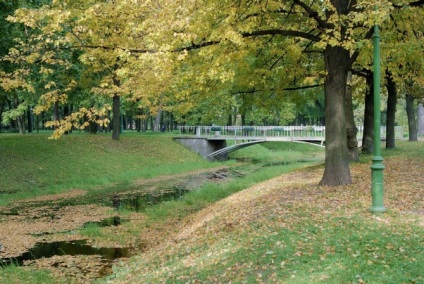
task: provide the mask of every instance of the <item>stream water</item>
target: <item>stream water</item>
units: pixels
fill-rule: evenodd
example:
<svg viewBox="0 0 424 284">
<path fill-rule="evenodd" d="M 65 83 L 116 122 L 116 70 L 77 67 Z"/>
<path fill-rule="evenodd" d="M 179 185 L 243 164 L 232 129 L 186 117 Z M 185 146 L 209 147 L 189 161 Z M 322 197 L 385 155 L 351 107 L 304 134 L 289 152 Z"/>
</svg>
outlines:
<svg viewBox="0 0 424 284">
<path fill-rule="evenodd" d="M 160 203 L 166 201 L 179 199 L 189 192 L 199 187 L 204 183 L 216 179 L 226 179 L 229 175 L 228 169 L 224 169 L 217 171 L 187 176 L 183 178 L 173 179 L 166 182 L 162 181 L 158 182 L 154 185 L 154 190 L 133 190 L 129 192 L 110 193 L 81 198 L 80 197 L 63 200 L 53 203 L 51 201 L 37 202 L 33 202 L 10 208 L 5 211 L 0 211 L 0 216 L 8 217 L 19 216 L 24 212 L 28 211 L 29 207 L 50 208 L 43 210 L 41 215 L 27 217 L 33 220 L 44 218 L 54 219 L 58 210 L 66 206 L 74 206 L 84 204 L 94 204 L 111 207 L 115 210 L 122 210 L 138 212 L 144 211 L 148 206 L 152 206 Z M 32 248 L 18 256 L 10 257 L 0 258 L 0 266 L 11 265 L 23 265 L 28 261 L 34 261 L 38 259 L 64 255 L 72 256 L 79 255 L 98 255 L 105 266 L 111 266 L 114 260 L 125 257 L 130 257 L 136 250 L 130 247 L 103 247 L 99 248 L 91 246 L 87 240 L 72 241 L 38 242 Z M 126 220 L 121 220 L 120 216 L 115 216 L 96 222 L 88 222 L 83 227 L 89 224 L 94 224 L 99 227 L 112 226 L 119 226 Z M 31 235 L 38 236 L 51 233 L 37 233 Z M 153 184 L 148 184 L 143 186 L 150 189 Z"/>
</svg>

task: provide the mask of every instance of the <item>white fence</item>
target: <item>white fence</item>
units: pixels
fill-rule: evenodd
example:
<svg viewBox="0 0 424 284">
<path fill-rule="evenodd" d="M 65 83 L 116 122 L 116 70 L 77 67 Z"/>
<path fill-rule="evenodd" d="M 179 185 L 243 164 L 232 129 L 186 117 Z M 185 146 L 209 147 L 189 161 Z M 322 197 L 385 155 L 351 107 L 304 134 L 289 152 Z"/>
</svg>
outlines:
<svg viewBox="0 0 424 284">
<path fill-rule="evenodd" d="M 222 136 L 230 138 L 247 137 L 257 138 L 264 137 L 272 137 L 276 138 L 281 137 L 314 138 L 325 138 L 325 126 L 178 126 L 180 135 L 194 135 L 198 137 L 213 137 Z M 395 138 L 399 139 L 403 138 L 404 132 L 402 126 L 395 126 Z M 358 133 L 357 135 L 358 139 L 362 139 L 363 131 L 363 126 L 358 126 Z M 386 127 L 382 126 L 380 130 L 382 139 L 386 138 Z"/>
</svg>

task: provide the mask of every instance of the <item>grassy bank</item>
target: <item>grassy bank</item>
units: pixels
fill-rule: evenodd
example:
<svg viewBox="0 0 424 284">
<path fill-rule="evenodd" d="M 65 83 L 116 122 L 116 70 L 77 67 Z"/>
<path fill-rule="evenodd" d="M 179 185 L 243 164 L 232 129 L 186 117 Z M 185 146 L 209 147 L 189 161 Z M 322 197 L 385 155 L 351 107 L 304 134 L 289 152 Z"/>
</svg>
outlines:
<svg viewBox="0 0 424 284">
<path fill-rule="evenodd" d="M 179 200 L 166 202 L 149 208 L 143 212 L 137 220 L 125 223 L 118 227 L 104 228 L 89 226 L 78 231 L 78 234 L 91 238 L 96 242 L 102 241 L 124 243 L 129 240 L 140 238 L 150 246 L 173 232 L 179 222 L 188 216 L 220 200 L 257 183 L 305 166 L 305 162 L 311 163 L 322 159 L 323 149 L 307 145 L 288 143 L 270 143 L 249 147 L 233 153 L 232 157 L 244 161 L 240 163 L 233 162 L 217 163 L 209 163 L 164 135 L 128 135 L 116 144 L 107 136 L 74 135 L 75 137 L 68 136 L 64 140 L 54 141 L 46 140 L 47 136 L 22 136 L 13 135 L 2 137 L 2 149 L 8 149 L 7 154 L 2 159 L 8 157 L 15 170 L 8 168 L 8 180 L 16 180 L 17 184 L 9 183 L 9 194 L 2 194 L 2 198 L 7 196 L 9 201 L 23 197 L 35 196 L 53 192 L 65 192 L 71 188 L 67 183 L 74 180 L 79 180 L 79 188 L 95 193 L 100 191 L 108 192 L 110 188 L 123 190 L 132 188 L 130 180 L 174 174 L 195 169 L 213 167 L 224 165 L 244 177 L 224 182 L 210 182 L 203 185 L 196 191 L 188 194 Z M 28 267 L 12 267 L 2 268 L 0 281 L 23 283 L 72 283 L 72 278 L 60 278 L 45 270 Z M 30 173 L 38 180 L 45 180 L 48 186 L 31 187 L 23 180 L 17 179 L 16 172 L 18 167 L 29 168 L 37 162 L 40 167 L 49 169 L 49 177 L 38 177 L 36 172 Z M 91 169 L 93 174 L 87 178 L 81 178 L 77 171 L 70 170 L 60 183 L 52 178 L 62 173 L 61 168 L 66 166 L 70 169 L 77 168 L 83 159 L 82 171 L 89 171 L 89 165 L 98 169 Z M 100 171 L 100 176 L 94 175 L 101 169 L 107 169 L 113 167 L 104 185 L 98 179 L 105 174 Z M 99 163 L 99 158 L 104 151 L 108 153 L 109 164 Z M 133 163 L 132 168 L 138 167 L 139 171 L 132 175 L 126 175 L 129 163 Z M 64 160 L 70 155 L 78 151 L 83 158 Z M 50 159 L 42 160 L 46 150 L 59 154 L 50 156 Z M 30 151 L 28 149 L 42 149 L 42 151 Z M 158 150 L 152 153 L 148 150 L 154 149 Z M 136 165 L 141 160 L 142 166 Z M 121 212 L 124 217 L 128 212 Z"/>
<path fill-rule="evenodd" d="M 284 143 L 267 143 L 246 148 L 234 153 L 231 156 L 247 163 L 230 163 L 231 169 L 239 173 L 245 173 L 244 177 L 221 183 L 207 183 L 197 190 L 176 201 L 170 201 L 148 208 L 137 222 L 124 224 L 115 228 L 104 228 L 92 227 L 82 229 L 82 233 L 98 238 L 122 239 L 135 237 L 146 244 L 145 252 L 116 266 L 113 274 L 96 282 L 103 283 L 230 283 L 424 283 L 423 210 L 424 206 L 422 186 L 424 179 L 422 172 L 424 161 L 423 143 L 398 142 L 398 149 L 383 152 L 385 168 L 385 205 L 388 210 L 386 214 L 374 215 L 370 213 L 370 156 L 361 157 L 361 163 L 351 165 L 353 184 L 349 186 L 327 188 L 317 186 L 323 171 L 323 166 L 309 166 L 305 169 L 298 169 L 322 158 L 322 149 L 300 144 Z M 73 278 L 57 277 L 50 272 L 30 267 L 9 267 L 1 270 L 0 282 L 11 283 L 71 283 Z M 123 150 L 144 145 L 141 141 L 149 138 L 151 143 L 161 143 L 166 137 L 125 137 L 121 142 L 132 147 L 119 146 L 121 151 L 112 152 L 119 156 Z M 155 165 L 160 156 L 170 157 L 160 147 L 154 155 L 149 152 L 144 160 Z M 188 165 L 195 164 L 198 169 L 204 161 L 190 152 L 186 155 Z M 164 158 L 171 169 L 187 162 Z M 86 184 L 89 189 L 98 190 L 99 185 Z M 75 150 L 73 143 L 68 143 L 69 154 Z M 94 152 L 102 153 L 104 147 L 94 147 Z M 22 159 L 20 165 L 27 166 L 26 159 Z M 139 151 L 133 149 L 128 151 L 134 155 Z M 161 169 L 159 174 L 173 171 Z M 218 164 L 206 162 L 206 167 Z M 56 185 L 61 191 L 67 189 Z M 112 179 L 108 182 L 121 182 Z M 94 161 L 98 155 L 91 156 Z"/>
<path fill-rule="evenodd" d="M 123 135 L 119 141 L 114 141 L 110 138 L 110 134 L 75 134 L 64 136 L 58 140 L 48 140 L 49 134 L 31 134 L 27 135 L 9 134 L 0 134 L 0 205 L 19 199 L 33 197 L 41 195 L 65 192 L 71 189 L 93 190 L 99 187 L 122 184 L 123 188 L 132 180 L 185 172 L 200 168 L 212 167 L 213 165 L 174 141 L 171 136 L 163 135 L 129 134 Z"/>
<path fill-rule="evenodd" d="M 115 283 L 335 283 L 424 283 L 424 258 L 423 183 L 422 166 L 424 162 L 422 143 L 399 142 L 396 150 L 382 151 L 385 158 L 385 205 L 389 212 L 375 216 L 370 213 L 370 157 L 362 157 L 362 162 L 351 166 L 354 184 L 335 188 L 317 187 L 323 168 L 315 167 L 282 175 L 235 194 L 183 219 L 171 237 L 120 267 L 107 279 Z"/>
<path fill-rule="evenodd" d="M 147 209 L 136 221 L 113 228 L 88 227 L 84 233 L 102 239 L 120 240 L 134 238 L 146 245 L 143 253 L 117 265 L 113 274 L 103 279 L 97 279 L 98 283 L 233 283 L 424 283 L 424 257 L 423 183 L 422 166 L 424 162 L 423 142 L 398 142 L 398 149 L 383 152 L 385 168 L 385 205 L 388 210 L 386 214 L 374 215 L 369 212 L 371 201 L 370 163 L 372 156 L 361 156 L 361 162 L 351 166 L 353 184 L 349 186 L 333 187 L 317 187 L 324 168 L 319 165 L 308 166 L 308 163 L 322 159 L 323 148 L 291 143 L 266 143 L 250 147 L 234 152 L 231 156 L 247 163 L 235 163 L 225 164 L 244 177 L 223 183 L 207 183 L 178 200 L 165 202 Z M 49 272 L 28 267 L 9 267 L 1 271 L 0 280 L 12 283 L 70 283 L 73 279 L 55 277 Z M 182 152 L 186 149 L 168 140 L 163 147 L 158 147 L 154 157 L 144 159 L 156 165 L 158 157 L 167 155 L 159 151 L 169 151 L 168 144 Z M 143 144 L 136 143 L 131 139 L 158 139 L 159 137 L 132 137 L 128 135 L 121 143 L 131 143 L 132 147 Z M 223 165 L 206 162 L 194 154 L 192 158 L 197 167 Z M 181 161 L 171 159 L 169 168 L 179 172 Z M 162 174 L 168 174 L 172 170 L 163 170 Z M 120 162 L 120 158 L 114 158 L 115 164 Z M 72 150 L 74 142 L 67 145 Z M 99 190 L 98 186 L 93 186 L 93 190 Z"/>
</svg>

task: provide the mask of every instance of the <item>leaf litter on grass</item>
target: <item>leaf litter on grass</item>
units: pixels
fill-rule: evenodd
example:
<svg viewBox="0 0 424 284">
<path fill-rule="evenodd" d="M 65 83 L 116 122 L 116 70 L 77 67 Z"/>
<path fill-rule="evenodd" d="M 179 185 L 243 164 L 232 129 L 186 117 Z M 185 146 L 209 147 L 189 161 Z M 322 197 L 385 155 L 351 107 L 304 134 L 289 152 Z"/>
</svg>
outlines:
<svg viewBox="0 0 424 284">
<path fill-rule="evenodd" d="M 280 176 L 258 184 L 235 194 L 183 219 L 172 231 L 168 239 L 151 248 L 142 256 L 134 258 L 125 268 L 117 269 L 112 278 L 116 283 L 181 281 L 216 282 L 284 282 L 291 283 L 295 280 L 300 283 L 327 281 L 337 283 L 338 273 L 327 269 L 331 266 L 338 271 L 362 271 L 368 266 L 389 267 L 386 255 L 392 255 L 396 258 L 403 254 L 404 259 L 413 266 L 422 259 L 422 255 L 413 256 L 404 254 L 406 245 L 394 244 L 384 238 L 394 235 L 400 238 L 410 238 L 422 245 L 419 235 L 423 233 L 423 192 L 424 176 L 422 172 L 423 161 L 419 159 L 400 157 L 390 157 L 385 160 L 385 203 L 388 213 L 376 215 L 370 214 L 371 198 L 371 172 L 369 164 L 355 164 L 351 166 L 353 184 L 348 186 L 330 187 L 317 186 L 324 170 L 320 167 L 313 167 Z M 307 277 L 292 267 L 307 261 L 316 265 L 308 268 Z M 383 270 L 382 275 L 354 275 L 352 281 L 360 284 L 363 278 L 384 277 L 389 272 Z M 351 233 L 340 240 L 330 240 L 328 233 L 335 234 L 344 229 Z M 337 257 L 346 257 L 358 262 L 351 267 Z M 294 236 L 285 240 L 279 240 L 282 231 Z M 360 244 L 361 239 L 371 238 L 371 244 Z M 372 234 L 378 234 L 381 229 L 382 242 Z M 423 277 L 418 276 L 413 281 L 424 281 Z M 245 259 L 237 259 L 242 251 Z M 411 227 L 418 228 L 418 236 Z M 281 256 L 279 252 L 283 251 L 287 255 Z M 370 227 L 374 228 L 371 233 L 367 231 Z M 276 280 L 280 277 L 287 280 Z"/>
</svg>

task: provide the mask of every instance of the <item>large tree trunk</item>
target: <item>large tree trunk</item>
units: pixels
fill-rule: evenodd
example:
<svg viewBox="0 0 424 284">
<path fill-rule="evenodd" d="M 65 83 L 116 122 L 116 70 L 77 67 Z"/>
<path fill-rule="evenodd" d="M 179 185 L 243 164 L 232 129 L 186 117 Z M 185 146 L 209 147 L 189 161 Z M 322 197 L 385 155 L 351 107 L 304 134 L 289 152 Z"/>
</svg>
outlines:
<svg viewBox="0 0 424 284">
<path fill-rule="evenodd" d="M 359 160 L 358 149 L 358 145 L 357 134 L 358 130 L 355 124 L 354 117 L 352 99 L 352 89 L 348 83 L 346 90 L 345 101 L 345 108 L 346 124 L 347 138 L 348 156 L 350 162 L 356 162 Z M 347 81 L 349 82 L 351 79 L 351 73 L 349 72 Z"/>
<path fill-rule="evenodd" d="M 25 134 L 25 116 L 24 114 L 19 116 L 16 119 L 19 132 L 19 134 Z"/>
<path fill-rule="evenodd" d="M 241 125 L 244 126 L 246 125 L 246 118 L 245 114 L 241 114 Z"/>
<path fill-rule="evenodd" d="M 351 184 L 351 180 L 347 147 L 346 119 L 344 106 L 346 89 L 349 55 L 348 51 L 340 47 L 327 46 L 324 52 L 325 65 L 327 73 L 324 86 L 325 98 L 326 131 L 325 136 L 326 145 L 325 150 L 325 169 L 320 185 L 333 186 Z"/>
<path fill-rule="evenodd" d="M 153 127 L 153 131 L 155 132 L 159 132 L 161 128 L 160 125 L 161 127 L 161 118 L 162 110 L 160 105 L 158 111 L 159 112 L 157 112 L 154 125 Z"/>
<path fill-rule="evenodd" d="M 113 96 L 112 115 L 113 115 L 112 120 L 112 139 L 115 140 L 119 140 L 120 134 L 120 96 L 116 94 Z"/>
<path fill-rule="evenodd" d="M 60 102 L 56 101 L 53 106 L 53 118 L 55 122 L 59 122 L 60 121 L 59 108 L 59 103 Z M 56 126 L 54 126 L 54 129 L 56 129 Z"/>
<path fill-rule="evenodd" d="M 172 112 L 170 112 L 169 115 L 169 128 L 170 132 L 173 132 L 174 128 L 174 117 Z"/>
<path fill-rule="evenodd" d="M 25 134 L 25 112 L 23 112 L 22 115 L 17 116 L 16 119 L 17 124 L 18 128 L 19 134 Z M 17 109 L 20 104 L 18 98 L 15 97 L 14 100 L 14 105 L 16 109 Z"/>
<path fill-rule="evenodd" d="M 418 107 L 417 115 L 418 127 L 418 132 L 417 130 L 418 135 L 424 135 L 424 106 L 421 104 L 419 104 Z"/>
<path fill-rule="evenodd" d="M 74 107 L 72 103 L 69 107 L 69 112 L 68 113 L 69 115 L 73 113 L 73 112 Z M 69 128 L 69 133 L 72 133 L 73 129 L 73 126 L 71 126 L 70 130 Z"/>
<path fill-rule="evenodd" d="M 4 108 L 5 102 L 6 101 L 1 101 L 0 104 L 0 132 L 1 134 L 2 126 L 2 122 L 1 124 L 2 120 L 2 116 Z"/>
<path fill-rule="evenodd" d="M 33 123 L 32 124 L 33 120 L 33 116 L 31 110 L 31 109 L 28 105 L 27 112 L 27 125 L 28 133 L 32 133 Z"/>
<path fill-rule="evenodd" d="M 406 104 L 406 109 L 408 121 L 409 137 L 409 141 L 417 141 L 417 125 L 415 117 L 414 108 L 414 100 L 415 100 L 413 96 L 409 94 L 405 94 Z"/>
<path fill-rule="evenodd" d="M 396 111 L 397 95 L 396 84 L 391 76 L 391 74 L 386 74 L 387 81 L 388 99 L 387 103 L 387 107 L 386 130 L 386 149 L 394 149 L 395 147 L 395 115 Z"/>
<path fill-rule="evenodd" d="M 152 121 L 150 114 L 150 109 L 148 108 L 147 107 L 144 111 L 144 115 L 145 113 L 144 119 L 142 119 L 142 132 L 144 132 L 148 130 L 149 122 L 150 121 Z"/>
<path fill-rule="evenodd" d="M 374 117 L 374 109 L 373 86 L 373 73 L 369 73 L 366 77 L 367 88 L 365 96 L 364 124 L 362 143 L 362 154 L 369 154 L 373 153 L 374 149 L 374 125 L 373 121 Z"/>
<path fill-rule="evenodd" d="M 90 134 L 96 134 L 98 130 L 98 126 L 100 126 L 94 121 L 90 121 L 89 124 L 89 129 L 88 129 Z"/>
<path fill-rule="evenodd" d="M 70 115 L 69 106 L 68 104 L 65 104 L 63 108 L 63 117 L 65 118 Z M 65 135 L 69 134 L 69 131 L 68 130 L 64 132 Z"/>
<path fill-rule="evenodd" d="M 138 109 L 136 111 L 137 117 L 135 122 L 136 124 L 136 131 L 138 132 L 142 131 L 141 130 L 142 119 L 138 116 L 142 115 L 142 110 Z"/>
<path fill-rule="evenodd" d="M 119 94 L 115 93 L 113 97 L 112 112 L 112 139 L 115 140 L 119 140 L 121 131 L 121 117 L 120 102 L 120 98 Z M 113 82 L 116 87 L 120 87 L 121 83 L 119 79 L 117 77 L 113 77 Z M 117 70 L 118 66 L 115 66 L 115 70 Z"/>
<path fill-rule="evenodd" d="M 11 119 L 10 122 L 10 129 L 16 130 L 17 126 L 17 124 L 16 119 Z M 14 109 L 14 107 L 12 101 L 7 99 L 8 110 L 10 110 Z"/>
<path fill-rule="evenodd" d="M 36 130 L 38 134 L 39 132 L 40 128 L 39 130 L 40 122 L 40 116 L 43 116 L 39 114 L 40 115 L 36 115 L 35 120 L 36 120 L 35 125 L 36 123 Z"/>
</svg>

